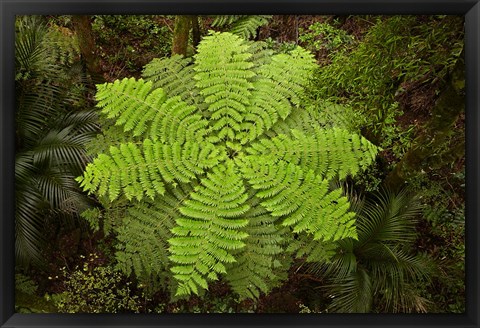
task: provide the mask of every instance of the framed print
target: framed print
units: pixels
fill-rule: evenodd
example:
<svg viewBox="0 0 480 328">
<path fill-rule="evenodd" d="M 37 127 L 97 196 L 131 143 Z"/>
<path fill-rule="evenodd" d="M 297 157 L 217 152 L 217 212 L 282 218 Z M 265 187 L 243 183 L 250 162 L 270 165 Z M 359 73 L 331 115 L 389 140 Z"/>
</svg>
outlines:
<svg viewBox="0 0 480 328">
<path fill-rule="evenodd" d="M 445 327 L 478 327 L 478 268 L 479 107 L 480 5 L 477 0 L 369 1 L 148 1 L 6 1 L 1 1 L 1 206 L 0 327 L 131 327 L 242 326 L 362 327 L 366 326 Z"/>
</svg>

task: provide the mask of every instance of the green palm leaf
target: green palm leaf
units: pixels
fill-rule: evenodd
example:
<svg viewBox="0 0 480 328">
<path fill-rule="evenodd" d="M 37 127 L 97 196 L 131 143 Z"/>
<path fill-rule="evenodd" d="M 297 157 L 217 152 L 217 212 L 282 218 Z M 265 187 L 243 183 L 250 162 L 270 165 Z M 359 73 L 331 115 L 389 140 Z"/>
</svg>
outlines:
<svg viewBox="0 0 480 328">
<path fill-rule="evenodd" d="M 350 273 L 342 278 L 333 279 L 331 285 L 324 286 L 327 288 L 331 288 L 333 300 L 330 307 L 332 311 L 344 313 L 366 313 L 371 311 L 372 305 L 372 300 L 371 296 L 373 292 L 373 284 L 370 275 L 363 269 L 359 268 L 358 270 L 351 271 Z"/>
<path fill-rule="evenodd" d="M 82 84 L 82 80 L 71 67 L 71 60 L 76 54 L 72 41 L 48 27 L 40 16 L 23 16 L 16 19 L 15 57 L 16 61 L 16 160 L 15 164 L 16 200 L 16 230 L 15 235 L 17 264 L 24 266 L 31 264 L 40 265 L 44 264 L 46 258 L 42 252 L 46 243 L 45 223 L 49 220 L 58 224 L 67 223 L 78 217 L 78 213 L 86 207 L 88 202 L 73 178 L 82 172 L 89 158 L 85 152 L 84 146 L 92 137 L 98 128 L 96 124 L 96 114 L 89 110 L 77 109 L 84 95 L 70 86 Z"/>
<path fill-rule="evenodd" d="M 16 263 L 21 266 L 26 266 L 32 263 L 43 263 L 44 256 L 42 253 L 43 246 L 46 242 L 43 230 L 44 222 L 44 214 L 48 207 L 48 203 L 44 200 L 43 196 L 35 186 L 31 184 L 17 184 L 15 197 L 16 199 L 15 224 L 15 249 Z"/>
<path fill-rule="evenodd" d="M 361 206 L 357 209 L 357 224 L 358 240 L 348 239 L 337 242 L 337 250 L 336 254 L 329 263 L 310 266 L 310 271 L 316 274 L 322 275 L 330 279 L 330 283 L 322 288 L 333 297 L 330 309 L 335 312 L 371 312 L 373 307 L 380 308 L 386 312 L 398 312 L 425 311 L 426 301 L 409 288 L 411 283 L 421 281 L 426 283 L 434 269 L 433 262 L 423 254 L 413 254 L 411 246 L 415 240 L 415 219 L 420 212 L 421 206 L 417 199 L 404 190 L 395 193 L 387 189 L 383 189 L 373 198 L 356 203 Z M 349 191 L 350 198 L 355 196 Z"/>
</svg>

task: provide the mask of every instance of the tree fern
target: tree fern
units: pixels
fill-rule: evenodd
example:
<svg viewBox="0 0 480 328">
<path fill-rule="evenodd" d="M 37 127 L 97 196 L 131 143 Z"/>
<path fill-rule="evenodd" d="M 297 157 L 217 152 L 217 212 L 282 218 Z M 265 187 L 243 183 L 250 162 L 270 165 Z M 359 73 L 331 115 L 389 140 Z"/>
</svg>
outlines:
<svg viewBox="0 0 480 328">
<path fill-rule="evenodd" d="M 151 62 L 144 70 L 147 80 L 126 79 L 98 86 L 97 98 L 99 107 L 109 126 L 101 140 L 111 142 L 98 148 L 102 150 L 78 180 L 84 189 L 114 203 L 120 199 L 127 199 L 133 206 L 119 228 L 122 250 L 116 255 L 127 274 L 133 270 L 140 277 L 145 272 L 157 274 L 168 267 L 175 282 L 177 297 L 198 294 L 208 287 L 209 282 L 223 275 L 241 298 L 257 298 L 284 279 L 292 252 L 301 257 L 306 254 L 288 245 L 293 242 L 292 233 L 301 235 L 302 243 L 311 242 L 310 260 L 324 260 L 327 256 L 321 250 L 321 243 L 357 235 L 348 199 L 337 189 L 330 188 L 330 179 L 356 174 L 374 159 L 377 149 L 365 139 L 341 129 L 324 129 L 309 118 L 308 113 L 302 106 L 302 92 L 315 65 L 312 55 L 299 47 L 287 54 L 272 55 L 262 44 L 252 43 L 230 33 L 212 33 L 200 43 L 193 61 L 189 62 L 177 56 Z M 155 222 L 172 222 L 169 234 L 165 230 L 152 232 Z M 171 194 L 186 184 L 193 188 L 181 197 L 172 198 Z M 167 261 L 163 252 L 153 250 L 168 241 Z M 135 242 L 127 240 L 129 225 L 134 226 Z M 143 263 L 152 251 L 153 264 L 148 268 Z M 139 250 L 145 235 L 145 252 Z"/>
</svg>

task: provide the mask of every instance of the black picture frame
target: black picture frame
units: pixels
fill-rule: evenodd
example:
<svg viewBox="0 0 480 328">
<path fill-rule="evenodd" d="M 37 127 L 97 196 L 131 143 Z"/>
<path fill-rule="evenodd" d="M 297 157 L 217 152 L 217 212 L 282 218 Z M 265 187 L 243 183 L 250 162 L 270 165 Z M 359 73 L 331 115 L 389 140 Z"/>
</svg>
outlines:
<svg viewBox="0 0 480 328">
<path fill-rule="evenodd" d="M 0 324 L 2 328 L 39 327 L 207 327 L 217 326 L 252 327 L 282 326 L 317 327 L 456 327 L 468 328 L 479 327 L 479 235 L 479 179 L 478 168 L 480 163 L 479 140 L 480 79 L 479 75 L 480 49 L 480 0 L 298 0 L 241 0 L 228 1 L 222 0 L 141 0 L 137 1 L 115 0 L 0 0 L 0 22 L 1 26 L 0 41 L 1 70 L 0 95 L 1 102 L 0 121 L 0 175 L 1 186 L 0 209 Z M 15 15 L 30 14 L 49 15 L 78 14 L 229 14 L 253 14 L 446 14 L 465 15 L 466 109 L 466 296 L 466 312 L 462 314 L 311 314 L 294 315 L 282 314 L 180 314 L 145 315 L 125 314 L 23 314 L 14 313 L 14 163 L 14 23 Z"/>
</svg>

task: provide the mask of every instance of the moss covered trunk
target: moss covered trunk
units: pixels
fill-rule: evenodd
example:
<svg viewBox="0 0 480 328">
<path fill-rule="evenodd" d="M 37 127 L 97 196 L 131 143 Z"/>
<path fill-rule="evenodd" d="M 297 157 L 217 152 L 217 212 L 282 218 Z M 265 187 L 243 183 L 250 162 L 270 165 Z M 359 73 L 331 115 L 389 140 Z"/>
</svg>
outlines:
<svg viewBox="0 0 480 328">
<path fill-rule="evenodd" d="M 88 72 L 92 79 L 93 83 L 97 84 L 106 82 L 103 76 L 103 72 L 101 67 L 99 58 L 96 54 L 95 49 L 95 42 L 91 24 L 91 20 L 90 16 L 86 15 L 72 15 L 72 21 L 78 40 L 81 54 Z"/>
<path fill-rule="evenodd" d="M 192 32 L 192 40 L 194 49 L 196 49 L 201 40 L 200 26 L 199 25 L 198 16 L 194 15 L 191 16 Z"/>
<path fill-rule="evenodd" d="M 188 44 L 190 27 L 191 23 L 191 17 L 183 15 L 177 15 L 175 18 L 175 23 L 173 39 L 172 46 L 172 55 L 177 54 L 181 55 L 186 56 Z"/>
<path fill-rule="evenodd" d="M 464 142 L 453 146 L 447 151 L 436 153 L 448 140 L 454 125 L 462 112 L 464 112 L 465 102 L 464 95 L 465 71 L 463 56 L 457 62 L 453 70 L 432 111 L 431 119 L 427 123 L 420 133 L 415 139 L 411 147 L 387 177 L 386 183 L 395 188 L 402 186 L 410 178 L 417 172 L 425 172 L 434 167 L 438 167 L 447 158 L 454 159 L 463 156 L 464 152 Z"/>
</svg>

